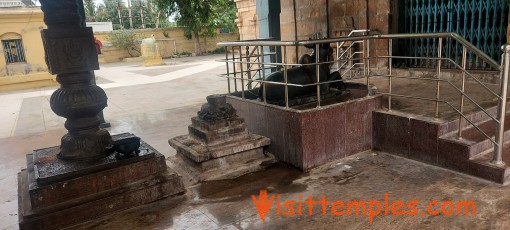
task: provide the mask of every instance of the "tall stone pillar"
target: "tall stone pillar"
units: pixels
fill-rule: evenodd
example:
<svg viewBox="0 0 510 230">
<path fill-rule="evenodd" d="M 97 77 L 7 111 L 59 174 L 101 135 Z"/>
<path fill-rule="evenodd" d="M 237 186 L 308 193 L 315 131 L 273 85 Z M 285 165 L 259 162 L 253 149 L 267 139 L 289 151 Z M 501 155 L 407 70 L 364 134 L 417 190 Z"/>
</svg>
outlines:
<svg viewBox="0 0 510 230">
<path fill-rule="evenodd" d="M 98 113 L 104 109 L 107 103 L 107 97 L 104 91 L 92 82 L 94 76 L 92 71 L 99 68 L 94 42 L 92 29 L 83 26 L 79 12 L 78 0 L 41 0 L 45 23 L 49 28 L 42 31 L 42 35 L 47 64 L 51 73 L 57 74 L 57 80 L 62 86 L 51 95 L 50 106 L 57 115 L 67 118 L 64 126 L 69 132 L 61 138 L 61 146 L 37 149 L 26 156 L 27 166 L 18 173 L 18 205 L 19 226 L 20 230 L 31 229 L 52 230 L 76 225 L 105 215 L 148 203 L 184 192 L 184 186 L 180 176 L 167 167 L 164 156 L 138 137 L 128 133 L 110 136 L 109 132 L 99 128 L 100 122 Z"/>
<path fill-rule="evenodd" d="M 62 137 L 59 158 L 64 160 L 79 161 L 95 160 L 105 157 L 107 152 L 107 146 L 111 144 L 111 138 L 109 132 L 99 128 L 100 122 L 98 115 L 107 105 L 107 97 L 103 89 L 93 83 L 93 70 L 99 69 L 98 59 L 95 48 L 92 28 L 83 27 L 76 0 L 41 0 L 41 8 L 44 13 L 44 20 L 48 28 L 42 31 L 42 35 L 46 58 L 50 73 L 57 75 L 57 80 L 62 86 L 51 95 L 50 105 L 53 111 L 58 115 L 66 118 L 65 127 L 69 132 Z"/>
</svg>

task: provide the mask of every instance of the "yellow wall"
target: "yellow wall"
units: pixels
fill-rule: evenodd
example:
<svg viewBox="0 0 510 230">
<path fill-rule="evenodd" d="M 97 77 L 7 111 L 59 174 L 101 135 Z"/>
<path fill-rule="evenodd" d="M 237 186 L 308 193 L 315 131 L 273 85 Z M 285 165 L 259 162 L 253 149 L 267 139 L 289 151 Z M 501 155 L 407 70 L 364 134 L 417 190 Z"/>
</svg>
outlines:
<svg viewBox="0 0 510 230">
<path fill-rule="evenodd" d="M 57 84 L 53 81 L 54 77 L 47 72 L 47 66 L 44 59 L 44 51 L 40 31 L 46 27 L 43 21 L 43 12 L 37 7 L 26 8 L 24 7 L 15 7 L 11 8 L 0 8 L 0 40 L 13 39 L 21 38 L 23 45 L 26 63 L 19 63 L 7 64 L 4 54 L 3 47 L 0 46 L 0 90 L 14 88 L 29 88 L 32 86 L 42 86 L 50 84 Z M 5 86 L 24 83 L 27 82 L 26 87 L 14 86 Z"/>
<path fill-rule="evenodd" d="M 184 28 L 166 28 L 164 29 L 146 29 L 134 30 L 137 35 L 138 39 L 149 38 L 153 34 L 155 35 L 161 56 L 164 58 L 171 57 L 174 53 L 174 42 L 169 39 L 175 39 L 176 52 L 180 53 L 185 52 L 194 53 L 194 45 L 192 40 L 187 39 L 184 35 Z M 127 51 L 116 47 L 108 46 L 108 38 L 109 32 L 95 32 L 94 36 L 104 44 L 102 51 L 102 55 L 100 55 L 100 62 L 105 63 L 122 61 L 122 59 L 130 57 Z M 218 33 L 216 37 L 201 38 L 201 51 L 211 51 L 218 48 L 217 43 L 221 41 L 231 41 L 239 39 L 239 34 L 237 33 L 220 34 Z M 136 50 L 133 54 L 137 54 L 134 56 L 141 56 Z M 168 38 L 164 36 L 164 32 L 168 33 Z"/>
</svg>

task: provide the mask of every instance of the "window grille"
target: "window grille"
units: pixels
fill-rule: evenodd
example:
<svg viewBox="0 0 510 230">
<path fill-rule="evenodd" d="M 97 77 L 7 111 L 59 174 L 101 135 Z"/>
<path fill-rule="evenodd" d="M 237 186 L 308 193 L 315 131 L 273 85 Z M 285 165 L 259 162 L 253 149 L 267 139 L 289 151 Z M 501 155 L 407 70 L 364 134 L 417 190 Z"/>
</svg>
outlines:
<svg viewBox="0 0 510 230">
<path fill-rule="evenodd" d="M 21 39 L 12 39 L 10 40 L 2 40 L 2 45 L 4 52 L 5 57 L 7 64 L 22 62 L 26 62 L 25 57 L 23 46 Z"/>
</svg>

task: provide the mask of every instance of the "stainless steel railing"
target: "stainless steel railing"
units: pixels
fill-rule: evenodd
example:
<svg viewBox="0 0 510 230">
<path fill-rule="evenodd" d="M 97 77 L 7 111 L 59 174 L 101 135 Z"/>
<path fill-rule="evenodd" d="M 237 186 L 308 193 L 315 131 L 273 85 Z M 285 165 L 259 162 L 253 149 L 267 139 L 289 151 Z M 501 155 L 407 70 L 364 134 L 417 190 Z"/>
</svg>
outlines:
<svg viewBox="0 0 510 230">
<path fill-rule="evenodd" d="M 234 91 L 238 93 L 237 82 L 241 81 L 241 97 L 245 100 L 244 87 L 245 81 L 262 83 L 266 82 L 265 71 L 260 71 L 263 75 L 258 79 L 244 79 L 243 74 L 242 64 L 260 65 L 262 70 L 278 67 L 283 67 L 284 77 L 284 82 L 269 82 L 272 84 L 283 85 L 285 89 L 285 109 L 293 110 L 289 105 L 288 86 L 297 87 L 317 86 L 316 96 L 317 108 L 321 108 L 321 85 L 337 82 L 343 80 L 320 82 L 319 75 L 319 68 L 317 68 L 317 78 L 314 83 L 306 84 L 298 84 L 288 83 L 287 69 L 296 66 L 332 64 L 338 63 L 338 60 L 319 62 L 319 55 L 316 55 L 316 63 L 306 64 L 292 63 L 287 60 L 286 47 L 314 45 L 318 51 L 320 44 L 329 43 L 335 43 L 339 44 L 347 42 L 358 43 L 363 42 L 364 46 L 361 57 L 348 56 L 347 61 L 362 61 L 364 75 L 357 78 L 364 78 L 368 88 L 371 77 L 386 77 L 388 81 L 388 93 L 380 93 L 388 97 L 388 110 L 392 109 L 392 98 L 399 97 L 435 102 L 435 116 L 439 118 L 439 103 L 445 104 L 459 115 L 459 124 L 457 134 L 458 139 L 462 137 L 463 122 L 466 121 L 480 132 L 494 144 L 494 151 L 492 163 L 496 165 L 504 165 L 502 160 L 503 138 L 506 109 L 506 101 L 508 77 L 510 65 L 510 46 L 503 46 L 503 63 L 499 64 L 462 37 L 455 33 L 428 33 L 426 34 L 400 34 L 356 36 L 304 41 L 245 41 L 223 42 L 218 43 L 219 46 L 229 47 L 233 50 L 237 47 L 239 51 L 243 47 L 259 47 L 260 51 L 267 47 L 281 47 L 282 53 L 275 52 L 275 56 L 282 56 L 282 62 L 266 62 L 262 53 L 261 60 L 251 61 L 249 58 L 243 61 L 242 52 L 236 58 L 233 51 L 230 59 L 227 52 L 225 61 L 227 68 L 227 74 L 221 76 L 228 78 L 228 91 L 232 94 L 231 81 L 234 81 Z M 393 41 L 401 39 L 422 39 L 420 38 L 438 39 L 437 57 L 410 57 L 393 55 Z M 426 78 L 394 75 L 392 62 L 396 59 L 421 59 L 436 62 L 436 78 Z M 430 98 L 407 95 L 393 94 L 393 78 L 402 78 L 420 80 L 435 81 L 435 96 Z M 472 75 L 470 70 L 466 69 L 466 57 L 468 52 L 475 55 L 495 71 L 500 73 L 500 83 L 499 92 L 495 92 L 483 82 Z M 498 100 L 498 110 L 496 118 L 472 98 L 471 92 L 466 91 L 465 83 L 468 78 L 487 91 Z M 494 139 L 484 131 L 466 116 L 464 106 L 466 99 L 474 104 L 476 108 L 483 112 L 498 125 Z M 453 40 L 462 45 L 462 54 L 461 63 L 457 63 L 451 59 L 443 56 L 444 43 Z M 442 78 L 442 66 L 445 62 L 462 72 L 461 86 L 457 87 L 449 80 Z M 446 83 L 461 95 L 458 109 L 451 103 L 441 98 L 441 82 Z M 370 62 L 375 59 L 388 59 L 387 74 L 374 74 Z M 371 50 L 383 50 L 387 51 L 387 55 L 371 55 Z M 265 84 L 261 84 L 264 88 L 261 102 L 267 105 Z M 387 46 L 379 47 L 381 43 L 374 40 L 387 40 Z M 241 64 L 240 72 L 236 71 L 236 64 Z"/>
<path fill-rule="evenodd" d="M 350 76 L 352 79 L 352 70 L 357 66 L 365 70 L 365 62 L 353 63 L 352 59 L 356 56 L 360 55 L 364 55 L 365 49 L 365 44 L 364 39 L 360 41 L 356 41 L 350 42 L 346 48 L 345 46 L 348 41 L 336 42 L 336 61 L 337 59 L 336 68 L 337 71 L 345 70 L 341 75 L 342 78 L 346 76 L 349 72 L 351 74 Z M 359 35 L 363 36 L 368 34 L 371 31 L 367 29 L 361 29 L 357 30 L 352 30 L 346 37 L 351 37 L 354 35 Z M 355 45 L 360 44 L 360 49 L 355 49 Z"/>
</svg>

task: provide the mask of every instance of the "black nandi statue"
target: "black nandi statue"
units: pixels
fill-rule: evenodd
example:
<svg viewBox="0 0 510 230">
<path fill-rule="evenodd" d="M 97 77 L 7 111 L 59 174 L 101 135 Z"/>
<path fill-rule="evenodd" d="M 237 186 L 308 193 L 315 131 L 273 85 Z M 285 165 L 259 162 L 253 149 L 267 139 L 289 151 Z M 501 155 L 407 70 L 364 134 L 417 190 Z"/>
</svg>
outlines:
<svg viewBox="0 0 510 230">
<path fill-rule="evenodd" d="M 327 82 L 334 74 L 330 74 L 330 63 L 323 63 L 325 64 L 311 65 L 305 65 L 287 69 L 287 82 L 291 84 L 298 84 L 303 85 L 312 84 L 317 82 L 317 66 L 319 69 L 319 82 Z M 316 45 L 304 45 L 306 47 L 314 50 L 312 55 L 306 54 L 300 57 L 298 64 L 311 64 L 316 63 L 316 55 L 319 55 L 319 63 L 328 62 L 333 52 L 333 50 L 329 44 L 319 44 L 319 51 L 316 50 Z M 259 91 L 259 99 L 263 98 L 264 85 L 265 83 L 266 95 L 266 100 L 271 101 L 281 101 L 285 99 L 285 86 L 280 84 L 273 84 L 266 82 L 261 85 Z M 314 84 L 313 86 L 297 87 L 299 86 L 288 86 L 288 98 L 292 99 L 293 98 L 317 94 L 317 88 Z M 272 73 L 266 77 L 266 81 L 279 82 L 285 82 L 284 73 L 282 71 Z M 321 87 L 321 94 L 327 93 L 329 88 L 328 84 L 323 84 Z M 337 76 L 333 78 L 339 78 Z"/>
</svg>

